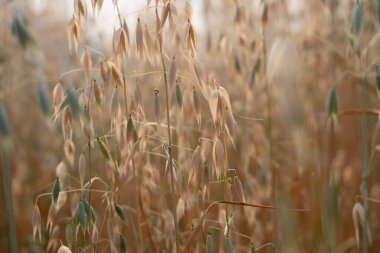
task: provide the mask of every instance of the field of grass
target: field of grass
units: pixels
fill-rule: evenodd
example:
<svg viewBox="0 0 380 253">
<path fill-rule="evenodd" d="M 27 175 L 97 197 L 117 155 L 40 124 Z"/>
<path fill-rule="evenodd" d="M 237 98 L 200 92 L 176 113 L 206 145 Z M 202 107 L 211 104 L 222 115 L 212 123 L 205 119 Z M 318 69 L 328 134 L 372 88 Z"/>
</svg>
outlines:
<svg viewBox="0 0 380 253">
<path fill-rule="evenodd" d="M 380 0 L 331 0 L 309 1 L 285 0 L 148 0 L 132 9 L 124 7 L 123 0 L 70 0 L 69 4 L 58 1 L 1 1 L 0 6 L 0 178 L 0 252 L 286 252 L 380 252 Z M 112 13 L 103 11 L 106 4 Z"/>
</svg>

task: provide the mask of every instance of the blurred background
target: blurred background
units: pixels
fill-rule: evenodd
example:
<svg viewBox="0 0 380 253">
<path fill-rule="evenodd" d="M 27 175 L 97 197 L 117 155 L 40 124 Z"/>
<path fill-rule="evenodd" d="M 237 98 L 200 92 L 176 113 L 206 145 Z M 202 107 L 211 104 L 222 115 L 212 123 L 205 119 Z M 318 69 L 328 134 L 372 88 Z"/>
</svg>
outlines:
<svg viewBox="0 0 380 253">
<path fill-rule="evenodd" d="M 219 0 L 177 0 L 178 21 L 175 27 L 165 27 L 165 53 L 168 68 L 172 56 L 176 56 L 178 77 L 183 93 L 183 121 L 175 109 L 170 111 L 175 128 L 173 142 L 182 148 L 175 149 L 174 156 L 178 163 L 178 174 L 189 180 L 193 152 L 201 137 L 214 139 L 213 121 L 207 98 L 200 95 L 202 126 L 198 125 L 191 100 L 193 88 L 198 83 L 185 47 L 187 17 L 197 34 L 197 56 L 202 65 L 207 84 L 211 87 L 214 79 L 228 91 L 235 122 L 234 145 L 229 144 L 226 150 L 232 177 L 238 176 L 244 189 L 246 202 L 310 210 L 305 212 L 280 211 L 276 212 L 246 207 L 234 207 L 232 241 L 236 252 L 248 252 L 252 242 L 262 252 L 321 252 L 364 252 L 363 237 L 367 238 L 368 252 L 380 252 L 380 188 L 378 119 L 380 78 L 379 64 L 380 28 L 380 5 L 378 0 L 360 1 L 360 18 L 357 13 L 356 1 L 323 0 L 317 1 L 285 0 Z M 145 120 L 154 122 L 153 89 L 159 87 L 163 92 L 162 75 L 143 75 L 136 80 L 136 74 L 162 70 L 160 59 L 137 58 L 135 50 L 135 29 L 138 17 L 151 33 L 155 35 L 154 1 L 143 1 L 105 0 L 100 10 L 93 11 L 91 0 L 86 2 L 87 18 L 81 21 L 82 31 L 77 52 L 69 51 L 67 29 L 74 12 L 74 1 L 58 1 L 38 0 L 22 1 L 0 0 L 0 104 L 6 110 L 11 128 L 9 151 L 1 157 L 0 167 L 4 170 L 4 161 L 9 160 L 11 195 L 17 238 L 18 252 L 56 252 L 61 242 L 78 250 L 78 245 L 70 241 L 66 227 L 81 194 L 68 195 L 63 208 L 53 215 L 54 230 L 49 233 L 45 228 L 48 221 L 50 198 L 41 197 L 38 201 L 42 226 L 42 241 L 33 239 L 32 216 L 38 195 L 50 192 L 58 173 L 57 166 L 62 162 L 69 164 L 65 150 L 65 140 L 72 138 L 75 144 L 75 165 L 67 166 L 70 177 L 78 178 L 78 158 L 86 148 L 86 138 L 77 123 L 71 132 L 52 119 L 53 108 L 44 114 L 40 96 L 41 86 L 53 104 L 53 90 L 59 82 L 65 87 L 87 90 L 90 86 L 82 73 L 67 73 L 82 67 L 81 59 L 85 45 L 89 45 L 93 68 L 100 69 L 100 63 L 114 58 L 113 34 L 120 26 L 115 1 L 129 28 L 131 51 L 129 60 L 121 64 L 126 79 L 127 93 L 131 99 L 137 82 L 141 84 Z M 138 157 L 142 200 L 151 231 L 143 231 L 146 252 L 154 252 L 147 238 L 152 236 L 160 252 L 173 252 L 171 226 L 165 223 L 170 207 L 165 191 L 169 189 L 164 160 L 152 155 Z M 179 220 L 180 244 L 182 249 L 198 216 L 197 193 L 203 191 L 205 207 L 214 200 L 223 199 L 223 189 L 210 171 L 210 177 L 199 185 L 178 194 L 177 199 L 185 199 L 186 211 Z M 134 207 L 135 191 L 130 181 L 124 185 L 110 176 L 101 153 L 95 144 L 92 164 L 95 175 L 114 185 L 129 221 L 130 227 L 118 226 L 118 231 L 123 233 L 130 252 L 137 252 L 134 213 L 128 207 Z M 109 111 L 113 90 L 104 83 L 103 104 L 93 112 L 95 133 L 104 133 L 103 125 L 108 128 L 112 120 Z M 0 204 L 0 252 L 9 252 L 9 220 L 5 206 L 4 177 L 2 173 Z M 207 223 L 214 238 L 214 252 L 224 252 L 222 206 L 210 213 L 209 219 L 219 221 Z M 93 206 L 97 215 L 100 240 L 112 237 L 103 226 L 107 216 L 101 196 L 94 194 Z M 200 144 L 202 169 L 213 166 L 212 145 L 206 141 Z M 78 187 L 77 180 L 66 179 L 63 189 L 68 190 Z M 364 217 L 354 206 L 358 202 L 369 214 Z M 158 144 L 151 140 L 145 149 L 153 152 Z M 205 252 L 205 244 L 199 238 L 197 252 Z M 161 99 L 161 116 L 164 123 L 164 103 Z M 363 226 L 353 224 L 365 222 L 367 229 L 363 233 Z M 171 95 L 171 104 L 175 108 L 175 95 Z M 180 193 L 181 181 L 177 179 L 176 186 Z M 0 135 L 0 142 L 7 142 L 4 135 Z M 97 251 L 114 249 L 101 246 Z M 100 84 L 100 74 L 94 72 Z M 94 183 L 94 188 L 105 187 Z M 80 241 L 85 245 L 87 236 Z M 157 149 L 163 156 L 166 151 Z M 162 7 L 166 1 L 158 1 Z"/>
</svg>

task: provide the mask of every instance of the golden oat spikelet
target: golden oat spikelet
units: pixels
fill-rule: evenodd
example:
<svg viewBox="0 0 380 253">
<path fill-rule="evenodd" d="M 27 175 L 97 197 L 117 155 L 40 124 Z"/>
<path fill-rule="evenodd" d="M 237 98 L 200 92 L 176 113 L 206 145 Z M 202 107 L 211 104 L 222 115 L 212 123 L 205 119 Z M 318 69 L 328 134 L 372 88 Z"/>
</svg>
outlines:
<svg viewBox="0 0 380 253">
<path fill-rule="evenodd" d="M 143 57 L 144 44 L 143 39 L 143 32 L 140 18 L 138 18 L 137 21 L 135 35 L 135 42 L 137 58 L 140 59 L 144 58 Z"/>
<path fill-rule="evenodd" d="M 80 19 L 82 16 L 86 21 L 87 19 L 87 8 L 86 1 L 84 0 L 75 0 L 74 3 L 74 12 L 76 16 Z"/>
<path fill-rule="evenodd" d="M 69 47 L 69 51 L 72 52 L 72 44 L 74 41 L 75 51 L 76 53 L 77 51 L 81 34 L 81 27 L 78 19 L 74 16 L 73 16 L 71 20 L 69 22 L 67 29 L 67 34 Z"/>
<path fill-rule="evenodd" d="M 83 53 L 81 59 L 81 63 L 84 70 L 86 80 L 89 80 L 90 72 L 90 71 L 92 67 L 92 62 L 91 57 L 88 51 L 88 47 L 86 44 L 84 47 Z"/>
</svg>

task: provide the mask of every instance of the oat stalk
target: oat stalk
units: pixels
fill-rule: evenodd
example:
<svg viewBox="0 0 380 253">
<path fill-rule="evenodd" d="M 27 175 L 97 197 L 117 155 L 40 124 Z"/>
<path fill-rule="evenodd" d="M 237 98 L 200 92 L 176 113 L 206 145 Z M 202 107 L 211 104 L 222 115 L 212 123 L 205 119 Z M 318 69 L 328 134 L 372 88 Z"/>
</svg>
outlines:
<svg viewBox="0 0 380 253">
<path fill-rule="evenodd" d="M 166 109 L 167 124 L 168 140 L 168 144 L 169 166 L 170 173 L 171 187 L 171 195 L 172 209 L 174 221 L 175 229 L 175 236 L 176 252 L 178 253 L 179 251 L 178 230 L 177 218 L 176 207 L 175 184 L 174 180 L 172 150 L 171 128 L 170 126 L 169 101 L 168 80 L 165 63 L 164 60 L 164 56 L 163 52 L 162 45 L 163 44 L 159 43 L 159 47 L 164 78 L 165 91 Z M 157 13 L 157 8 L 156 11 Z"/>
</svg>

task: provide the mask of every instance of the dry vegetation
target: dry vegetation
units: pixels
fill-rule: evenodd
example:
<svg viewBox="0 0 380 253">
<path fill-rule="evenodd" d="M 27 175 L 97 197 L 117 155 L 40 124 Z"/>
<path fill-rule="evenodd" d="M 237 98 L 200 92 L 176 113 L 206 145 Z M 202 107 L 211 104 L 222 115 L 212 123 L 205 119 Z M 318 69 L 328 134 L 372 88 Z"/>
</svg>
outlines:
<svg viewBox="0 0 380 253">
<path fill-rule="evenodd" d="M 0 130 L 2 183 L 0 230 L 0 252 L 288 252 L 380 252 L 379 100 L 380 96 L 380 0 L 273 1 L 204 0 L 199 14 L 194 12 L 192 1 L 155 0 L 135 9 L 122 9 L 117 0 L 112 1 L 115 23 L 107 24 L 113 38 L 98 36 L 94 22 L 103 20 L 102 6 L 112 0 L 72 0 L 71 19 L 62 18 L 62 3 L 46 1 L 44 11 L 36 12 L 28 1 L 1 1 L 0 47 Z M 202 33 L 193 24 L 194 16 L 203 20 Z"/>
</svg>

